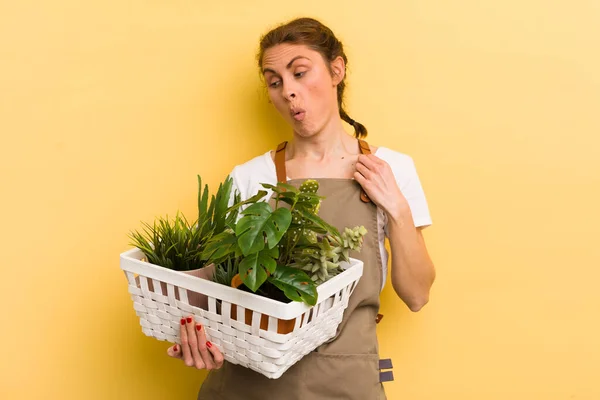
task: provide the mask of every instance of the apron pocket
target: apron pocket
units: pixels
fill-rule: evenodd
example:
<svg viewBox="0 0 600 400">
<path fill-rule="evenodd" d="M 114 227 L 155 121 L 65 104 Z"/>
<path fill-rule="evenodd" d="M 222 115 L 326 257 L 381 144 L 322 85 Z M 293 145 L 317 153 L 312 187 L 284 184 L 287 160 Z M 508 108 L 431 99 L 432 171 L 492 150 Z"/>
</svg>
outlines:
<svg viewBox="0 0 600 400">
<path fill-rule="evenodd" d="M 355 400 L 382 400 L 386 398 L 379 377 L 379 354 L 338 354 L 314 352 L 307 356 L 311 359 L 303 363 L 303 377 L 305 393 L 303 398 L 314 400 L 336 399 Z"/>
</svg>

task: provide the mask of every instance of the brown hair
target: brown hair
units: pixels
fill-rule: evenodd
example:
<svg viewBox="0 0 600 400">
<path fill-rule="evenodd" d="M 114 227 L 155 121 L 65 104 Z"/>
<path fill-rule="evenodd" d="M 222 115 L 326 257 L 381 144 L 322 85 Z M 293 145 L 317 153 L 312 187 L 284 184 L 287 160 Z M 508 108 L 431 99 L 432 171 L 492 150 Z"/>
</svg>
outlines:
<svg viewBox="0 0 600 400">
<path fill-rule="evenodd" d="M 259 53 L 257 57 L 259 68 L 262 68 L 262 64 L 264 53 L 267 49 L 283 43 L 300 44 L 305 45 L 321 54 L 331 74 L 332 72 L 330 63 L 340 55 L 347 66 L 348 61 L 343 49 L 342 43 L 338 40 L 330 29 L 317 20 L 310 18 L 299 18 L 281 25 L 270 31 L 261 37 L 260 44 Z M 356 138 L 363 138 L 367 136 L 367 130 L 365 126 L 349 117 L 344 109 L 343 96 L 344 90 L 346 85 L 343 79 L 337 86 L 337 97 L 340 117 L 345 121 L 354 127 Z"/>
</svg>

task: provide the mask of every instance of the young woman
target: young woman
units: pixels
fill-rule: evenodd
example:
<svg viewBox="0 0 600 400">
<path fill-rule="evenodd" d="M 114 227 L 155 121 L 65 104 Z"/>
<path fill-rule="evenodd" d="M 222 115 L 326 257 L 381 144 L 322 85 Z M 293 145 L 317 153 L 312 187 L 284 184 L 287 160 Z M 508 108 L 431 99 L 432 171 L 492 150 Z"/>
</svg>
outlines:
<svg viewBox="0 0 600 400">
<path fill-rule="evenodd" d="M 259 184 L 286 181 L 296 184 L 310 177 L 320 182 L 319 193 L 325 197 L 319 215 L 337 227 L 364 225 L 368 231 L 358 257 L 364 262 L 364 274 L 351 298 L 335 339 L 323 345 L 297 363 L 276 380 L 269 379 L 247 368 L 223 362 L 223 354 L 207 340 L 202 327 L 194 323 L 192 318 L 182 319 L 181 333 L 182 344 L 168 348 L 169 355 L 183 360 L 187 366 L 212 370 L 199 391 L 198 400 L 289 400 L 352 399 L 361 400 L 386 399 L 380 379 L 376 324 L 378 320 L 379 296 L 386 279 L 388 255 L 384 245 L 384 237 L 389 237 L 391 249 L 391 280 L 395 292 L 412 311 L 418 311 L 428 302 L 430 289 L 435 277 L 434 266 L 427 252 L 420 229 L 431 224 L 427 203 L 412 159 L 407 155 L 382 147 L 369 146 L 363 139 L 367 133 L 366 127 L 349 117 L 343 107 L 343 99 L 347 59 L 342 45 L 329 28 L 314 19 L 303 18 L 294 20 L 267 33 L 261 40 L 258 61 L 272 103 L 293 129 L 293 140 L 279 145 L 277 149 L 235 167 L 231 174 L 236 188 L 244 198 L 250 197 L 263 187 Z M 343 128 L 344 121 L 354 127 L 355 137 L 348 135 Z"/>
</svg>

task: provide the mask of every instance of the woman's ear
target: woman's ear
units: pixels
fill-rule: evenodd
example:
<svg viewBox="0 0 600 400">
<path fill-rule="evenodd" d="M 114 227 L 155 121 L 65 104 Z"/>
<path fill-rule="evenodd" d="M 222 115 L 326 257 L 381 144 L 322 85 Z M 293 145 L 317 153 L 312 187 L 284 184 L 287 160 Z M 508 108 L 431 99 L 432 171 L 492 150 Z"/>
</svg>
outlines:
<svg viewBox="0 0 600 400">
<path fill-rule="evenodd" d="M 333 82 L 334 86 L 340 84 L 338 83 L 342 82 L 345 76 L 345 63 L 342 57 L 340 56 L 339 56 L 331 62 L 331 68 L 333 75 Z"/>
</svg>

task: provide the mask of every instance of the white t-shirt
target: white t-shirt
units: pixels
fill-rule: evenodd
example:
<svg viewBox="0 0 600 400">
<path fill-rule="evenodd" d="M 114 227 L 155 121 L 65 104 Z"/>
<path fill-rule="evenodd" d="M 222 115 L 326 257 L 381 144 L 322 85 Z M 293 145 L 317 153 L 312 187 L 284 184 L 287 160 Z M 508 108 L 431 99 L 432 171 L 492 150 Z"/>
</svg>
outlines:
<svg viewBox="0 0 600 400">
<path fill-rule="evenodd" d="M 426 227 L 432 224 L 426 199 L 412 157 L 380 146 L 374 154 L 389 164 L 401 191 L 405 197 L 410 207 L 415 227 Z M 233 179 L 233 187 L 239 191 L 242 201 L 254 195 L 260 190 L 267 190 L 260 185 L 264 183 L 276 185 L 277 181 L 276 168 L 269 151 L 250 160 L 243 164 L 235 166 L 230 175 Z M 388 254 L 385 246 L 385 238 L 388 234 L 387 223 L 387 215 L 378 207 L 378 236 L 382 262 L 383 286 L 387 275 Z M 268 190 L 268 194 L 265 199 L 271 197 L 272 191 Z"/>
</svg>

